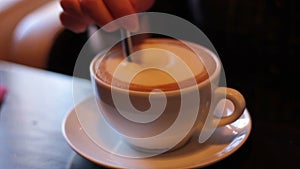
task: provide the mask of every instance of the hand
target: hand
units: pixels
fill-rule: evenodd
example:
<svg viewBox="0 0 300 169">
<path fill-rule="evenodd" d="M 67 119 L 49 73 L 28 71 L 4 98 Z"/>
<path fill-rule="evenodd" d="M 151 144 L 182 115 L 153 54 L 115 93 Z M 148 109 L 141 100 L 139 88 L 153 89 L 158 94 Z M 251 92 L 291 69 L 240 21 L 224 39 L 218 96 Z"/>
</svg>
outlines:
<svg viewBox="0 0 300 169">
<path fill-rule="evenodd" d="M 114 20 L 123 16 L 145 11 L 151 7 L 155 0 L 61 0 L 61 4 L 63 11 L 60 16 L 60 20 L 64 26 L 72 31 L 77 33 L 84 32 L 87 28 L 88 25 L 92 24 L 96 24 L 101 27 Z M 122 27 L 131 31 L 137 31 L 139 28 L 139 24 L 137 16 L 133 16 L 130 20 L 123 21 L 125 22 L 119 23 L 113 22 L 109 27 L 105 27 L 107 31 L 114 31 Z"/>
</svg>

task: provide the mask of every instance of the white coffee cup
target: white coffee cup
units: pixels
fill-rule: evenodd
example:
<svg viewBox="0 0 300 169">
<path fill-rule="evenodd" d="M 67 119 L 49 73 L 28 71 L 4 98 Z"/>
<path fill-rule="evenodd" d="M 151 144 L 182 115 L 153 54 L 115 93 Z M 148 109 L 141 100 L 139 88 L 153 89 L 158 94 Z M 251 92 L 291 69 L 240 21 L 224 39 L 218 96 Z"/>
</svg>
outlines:
<svg viewBox="0 0 300 169">
<path fill-rule="evenodd" d="M 193 85 L 180 87 L 181 88 L 157 92 L 134 90 L 129 87 L 121 87 L 114 84 L 112 79 L 111 83 L 98 77 L 99 70 L 99 66 L 105 57 L 119 51 L 115 50 L 97 55 L 92 61 L 90 65 L 90 71 L 92 82 L 101 112 L 108 124 L 121 134 L 123 138 L 128 144 L 137 149 L 146 152 L 163 152 L 176 149 L 184 145 L 190 139 L 193 134 L 199 134 L 204 130 L 209 130 L 203 126 L 217 127 L 226 125 L 232 123 L 240 117 L 245 108 L 245 100 L 241 93 L 234 89 L 226 87 L 219 87 L 222 66 L 219 58 L 212 52 L 203 46 L 189 42 L 170 39 L 155 38 L 145 40 L 143 44 L 163 45 L 172 46 L 178 48 L 175 50 L 187 50 L 187 48 L 182 46 L 182 42 L 199 57 L 208 74 L 207 78 L 199 82 L 195 80 Z M 228 116 L 218 116 L 213 114 L 218 104 L 223 99 L 228 99 L 234 104 L 234 111 Z M 147 111 L 150 109 L 154 110 L 157 103 L 161 108 L 163 101 L 167 101 L 163 111 L 159 113 L 152 111 Z M 150 45 L 150 49 L 146 51 L 146 56 L 139 56 L 139 54 L 135 57 L 147 57 L 151 54 L 151 50 L 156 51 L 157 49 Z M 175 75 L 179 78 L 186 76 L 175 69 L 170 69 L 170 75 L 175 72 L 180 75 Z M 115 72 L 112 75 L 120 76 L 116 72 L 121 71 L 116 68 Z M 162 68 L 160 64 L 160 69 L 168 71 L 167 68 Z M 149 97 L 152 104 L 149 109 Z M 156 61 L 150 65 L 155 67 Z M 122 77 L 125 82 L 127 78 Z M 187 64 L 183 64 L 182 69 Z M 143 110 L 148 112 L 143 114 Z M 128 78 L 129 84 L 131 79 Z"/>
</svg>

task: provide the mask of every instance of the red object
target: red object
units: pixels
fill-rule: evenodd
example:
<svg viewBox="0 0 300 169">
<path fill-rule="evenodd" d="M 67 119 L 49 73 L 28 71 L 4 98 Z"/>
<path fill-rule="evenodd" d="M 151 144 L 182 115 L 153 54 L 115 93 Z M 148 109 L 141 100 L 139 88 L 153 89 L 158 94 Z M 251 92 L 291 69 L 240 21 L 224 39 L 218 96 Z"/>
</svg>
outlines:
<svg viewBox="0 0 300 169">
<path fill-rule="evenodd" d="M 7 89 L 6 87 L 2 86 L 0 86 L 0 102 L 2 102 L 6 93 Z"/>
</svg>

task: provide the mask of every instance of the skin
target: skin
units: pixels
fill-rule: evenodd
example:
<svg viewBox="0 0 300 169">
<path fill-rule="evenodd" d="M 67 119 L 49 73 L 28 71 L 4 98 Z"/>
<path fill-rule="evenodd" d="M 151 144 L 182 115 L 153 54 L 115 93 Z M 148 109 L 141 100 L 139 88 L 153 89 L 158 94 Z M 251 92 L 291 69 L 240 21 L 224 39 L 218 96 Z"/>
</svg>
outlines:
<svg viewBox="0 0 300 169">
<path fill-rule="evenodd" d="M 105 30 L 111 32 L 116 30 L 122 27 L 131 31 L 137 31 L 139 28 L 138 16 L 134 15 L 130 20 L 128 19 L 121 23 L 113 22 L 114 20 L 123 16 L 145 11 L 150 8 L 153 4 L 155 0 L 61 0 L 61 7 L 63 8 L 63 12 L 60 15 L 60 19 L 62 24 L 68 29 L 76 33 L 80 33 L 85 31 L 90 24 L 95 24 L 101 27 L 108 23 L 112 22 L 109 27 L 105 27 Z"/>
</svg>

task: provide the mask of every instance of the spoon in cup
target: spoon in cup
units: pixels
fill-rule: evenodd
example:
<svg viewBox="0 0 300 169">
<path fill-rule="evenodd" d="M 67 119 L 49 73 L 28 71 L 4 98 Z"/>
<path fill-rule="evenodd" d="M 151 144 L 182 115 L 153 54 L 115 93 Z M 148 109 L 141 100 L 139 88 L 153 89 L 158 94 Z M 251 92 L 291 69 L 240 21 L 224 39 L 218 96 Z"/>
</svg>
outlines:
<svg viewBox="0 0 300 169">
<path fill-rule="evenodd" d="M 129 62 L 132 62 L 132 57 L 131 59 L 130 55 L 132 52 L 132 44 L 131 33 L 127 30 L 123 28 L 120 29 L 120 31 L 122 40 L 121 44 L 122 42 L 122 49 L 124 54 L 127 58 Z"/>
</svg>

